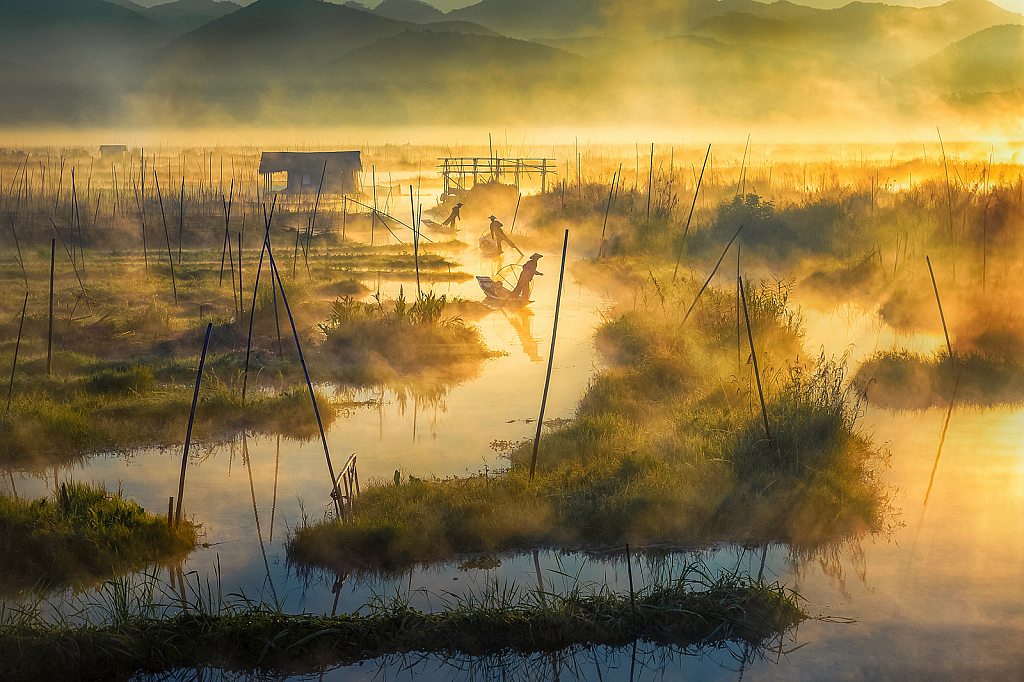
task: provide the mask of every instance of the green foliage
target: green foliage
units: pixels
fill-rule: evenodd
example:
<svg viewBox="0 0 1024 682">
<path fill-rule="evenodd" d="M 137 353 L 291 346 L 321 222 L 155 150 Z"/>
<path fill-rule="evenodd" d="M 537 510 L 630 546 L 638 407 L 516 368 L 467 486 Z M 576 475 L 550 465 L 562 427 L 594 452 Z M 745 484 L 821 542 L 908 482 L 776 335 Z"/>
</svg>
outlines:
<svg viewBox="0 0 1024 682">
<path fill-rule="evenodd" d="M 19 581 L 47 585 L 83 578 L 101 578 L 117 572 L 140 568 L 157 559 L 186 554 L 196 546 L 197 526 L 185 519 L 173 530 L 165 517 L 151 515 L 135 502 L 108 492 L 102 487 L 73 482 L 62 484 L 52 499 L 29 500 L 0 496 L 0 567 L 8 577 L 16 576 Z"/>
</svg>

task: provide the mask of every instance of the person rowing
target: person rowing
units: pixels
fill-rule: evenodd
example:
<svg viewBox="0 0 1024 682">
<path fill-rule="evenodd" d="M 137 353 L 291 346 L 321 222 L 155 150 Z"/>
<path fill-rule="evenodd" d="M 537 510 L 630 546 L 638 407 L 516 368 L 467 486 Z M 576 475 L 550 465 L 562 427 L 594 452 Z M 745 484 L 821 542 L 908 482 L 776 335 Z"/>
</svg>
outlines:
<svg viewBox="0 0 1024 682">
<path fill-rule="evenodd" d="M 507 235 L 503 229 L 503 225 L 493 214 L 490 218 L 491 222 L 489 227 L 491 240 L 494 244 L 498 254 L 503 253 L 502 245 L 503 241 L 507 243 L 519 253 L 521 257 L 525 255 L 519 248 Z"/>
</svg>

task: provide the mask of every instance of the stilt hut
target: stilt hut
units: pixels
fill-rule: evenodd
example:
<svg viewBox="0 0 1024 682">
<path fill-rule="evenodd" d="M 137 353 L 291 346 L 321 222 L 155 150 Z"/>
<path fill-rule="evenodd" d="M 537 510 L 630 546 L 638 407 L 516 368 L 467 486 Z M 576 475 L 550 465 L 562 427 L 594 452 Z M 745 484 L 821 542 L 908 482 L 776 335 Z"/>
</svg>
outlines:
<svg viewBox="0 0 1024 682">
<path fill-rule="evenodd" d="M 362 169 L 359 151 L 337 151 L 333 152 L 262 152 L 259 171 L 265 192 L 270 193 L 274 191 L 272 178 L 274 173 L 287 173 L 286 187 L 281 191 L 286 194 L 316 193 L 323 177 L 323 194 L 351 194 L 357 192 L 359 187 L 358 174 Z"/>
</svg>

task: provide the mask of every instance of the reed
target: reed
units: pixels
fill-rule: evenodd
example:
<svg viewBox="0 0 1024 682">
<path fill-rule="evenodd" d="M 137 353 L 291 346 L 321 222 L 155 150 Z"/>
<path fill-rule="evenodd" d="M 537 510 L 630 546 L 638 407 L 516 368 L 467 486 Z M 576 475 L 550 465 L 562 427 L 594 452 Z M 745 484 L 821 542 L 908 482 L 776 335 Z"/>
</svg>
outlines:
<svg viewBox="0 0 1024 682">
<path fill-rule="evenodd" d="M 285 674 L 307 664 L 352 663 L 403 651 L 479 655 L 503 652 L 547 652 L 574 646 L 624 646 L 640 639 L 666 644 L 714 644 L 735 639 L 765 646 L 805 619 L 800 597 L 791 590 L 734 573 L 712 574 L 707 567 L 694 562 L 631 596 L 614 593 L 605 586 L 569 577 L 563 590 L 530 589 L 513 583 L 487 582 L 479 595 L 429 595 L 441 603 L 442 609 L 426 613 L 411 606 L 411 594 L 378 595 L 355 613 L 336 616 L 286 613 L 282 604 L 240 594 L 223 596 L 219 586 L 203 586 L 197 574 L 184 579 L 180 596 L 149 572 L 140 581 L 121 578 L 106 582 L 98 596 L 70 603 L 67 609 L 86 614 L 86 622 L 78 625 L 61 613 L 48 616 L 32 602 L 0 611 L 0 671 L 6 679 L 19 680 L 59 675 L 64 679 L 90 679 L 117 676 L 142 670 L 152 673 L 207 665 L 253 667 Z"/>
</svg>

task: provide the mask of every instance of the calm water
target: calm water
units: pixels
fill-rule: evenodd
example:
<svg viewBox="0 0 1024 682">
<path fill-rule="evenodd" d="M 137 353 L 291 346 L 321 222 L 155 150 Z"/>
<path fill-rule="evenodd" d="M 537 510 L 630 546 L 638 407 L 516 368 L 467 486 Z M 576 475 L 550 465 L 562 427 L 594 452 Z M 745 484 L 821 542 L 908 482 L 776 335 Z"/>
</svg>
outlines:
<svg viewBox="0 0 1024 682">
<path fill-rule="evenodd" d="M 812 616 L 774 650 L 754 654 L 740 645 L 681 652 L 640 643 L 636 650 L 601 648 L 522 657 L 447 660 L 433 656 L 392 657 L 294 679 L 356 680 L 423 679 L 638 679 L 903 680 L 1024 679 L 1024 416 L 1016 409 L 954 409 L 943 440 L 946 409 L 901 414 L 869 408 L 861 422 L 876 442 L 891 447 L 893 465 L 884 478 L 894 489 L 899 524 L 890 535 L 863 538 L 809 562 L 795 559 L 784 546 L 769 547 L 764 573 L 801 593 Z M 349 579 L 335 589 L 337 576 L 318 574 L 301 577 L 286 565 L 283 542 L 302 509 L 317 518 L 327 509 L 329 484 L 321 445 L 267 437 L 248 440 L 248 463 L 239 446 L 214 449 L 190 462 L 184 506 L 203 523 L 211 547 L 192 554 L 182 569 L 206 576 L 219 561 L 225 588 L 286 598 L 289 609 L 322 612 L 355 610 L 374 594 L 409 593 L 417 607 L 439 608 L 445 592 L 478 591 L 495 579 L 534 588 L 538 579 L 532 555 L 506 558 L 490 569 L 453 566 L 416 570 L 395 581 Z M 436 401 L 400 400 L 394 393 L 358 392 L 353 397 L 381 401 L 337 421 L 328 436 L 336 463 L 357 452 L 361 480 L 392 477 L 396 468 L 416 476 L 462 475 L 502 465 L 489 443 L 533 436 L 551 333 L 556 278 L 544 277 L 535 291 L 532 316 L 497 311 L 478 321 L 488 345 L 509 355 L 482 364 L 479 375 Z M 600 294 L 568 284 L 565 291 L 547 417 L 570 418 L 589 377 L 602 366 L 593 344 L 593 331 L 608 303 Z M 877 348 L 899 346 L 928 352 L 943 342 L 936 336 L 897 337 L 855 308 L 830 313 L 807 312 L 807 352 L 848 353 L 853 367 Z M 148 509 L 163 509 L 176 488 L 180 451 L 150 451 L 128 458 L 98 457 L 58 476 L 118 483 Z M 561 585 L 557 570 L 626 590 L 624 564 L 541 552 L 541 579 L 549 589 Z M 713 567 L 759 571 L 761 552 L 724 547 L 700 555 Z M 19 493 L 38 496 L 51 492 L 53 472 L 41 477 L 13 476 Z M 246 679 L 248 675 L 214 670 L 181 670 L 160 679 Z M 690 557 L 676 556 L 666 566 L 642 560 L 636 576 L 640 584 Z M 476 274 L 491 274 L 493 264 L 470 254 L 463 269 Z M 475 282 L 437 289 L 480 299 Z"/>
</svg>

